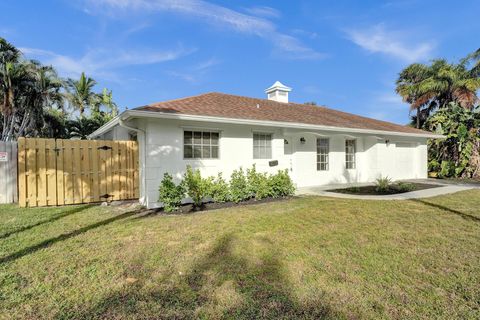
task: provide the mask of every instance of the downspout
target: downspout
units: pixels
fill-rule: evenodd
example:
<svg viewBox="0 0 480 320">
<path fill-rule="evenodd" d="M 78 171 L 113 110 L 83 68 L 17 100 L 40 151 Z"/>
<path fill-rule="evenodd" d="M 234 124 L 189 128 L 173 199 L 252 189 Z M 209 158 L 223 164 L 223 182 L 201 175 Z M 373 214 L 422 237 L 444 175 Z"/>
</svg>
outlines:
<svg viewBox="0 0 480 320">
<path fill-rule="evenodd" d="M 138 199 L 140 203 L 146 206 L 148 206 L 146 194 L 147 196 L 146 183 L 146 150 L 147 152 L 146 143 L 146 131 L 138 128 L 132 127 L 128 125 L 123 121 L 121 117 L 119 119 L 119 126 L 125 128 L 125 129 L 134 131 L 143 136 L 143 161 L 141 161 L 141 168 L 143 175 L 141 183 L 142 183 L 143 197 L 143 198 Z"/>
</svg>

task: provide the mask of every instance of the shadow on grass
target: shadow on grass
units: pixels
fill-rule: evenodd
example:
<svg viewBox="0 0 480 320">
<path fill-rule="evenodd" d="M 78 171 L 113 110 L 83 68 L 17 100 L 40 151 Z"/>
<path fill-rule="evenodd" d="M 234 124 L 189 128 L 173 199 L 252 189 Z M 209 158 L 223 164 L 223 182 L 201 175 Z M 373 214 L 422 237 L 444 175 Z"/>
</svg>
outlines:
<svg viewBox="0 0 480 320">
<path fill-rule="evenodd" d="M 11 236 L 12 235 L 26 231 L 38 226 L 45 224 L 50 223 L 65 217 L 68 216 L 81 212 L 87 209 L 92 207 L 94 205 L 87 205 L 83 206 L 79 206 L 67 211 L 58 214 L 49 219 L 43 220 L 31 225 L 25 226 L 19 228 L 5 233 L 1 235 L 0 234 L 0 239 L 4 239 Z"/>
<path fill-rule="evenodd" d="M 471 220 L 476 222 L 480 222 L 480 218 L 476 216 L 469 214 L 453 209 L 437 204 L 425 201 L 426 200 L 420 199 L 410 199 L 411 201 L 420 203 L 445 211 L 458 215 L 463 218 L 467 220 Z"/>
<path fill-rule="evenodd" d="M 313 319 L 339 318 L 325 301 L 320 291 L 311 301 L 299 303 L 291 293 L 291 286 L 283 276 L 281 263 L 275 251 L 271 250 L 258 261 L 253 262 L 233 252 L 234 238 L 230 233 L 219 239 L 211 252 L 191 267 L 189 272 L 183 276 L 171 275 L 157 281 L 154 288 L 141 285 L 142 279 L 135 284 L 109 295 L 90 309 L 80 313 L 81 318 L 119 319 L 128 318 L 185 319 L 205 318 L 254 319 L 290 319 L 294 318 Z M 142 274 L 139 278 L 147 279 L 148 275 Z"/>
<path fill-rule="evenodd" d="M 31 254 L 39 250 L 47 247 L 55 243 L 69 239 L 96 228 L 107 225 L 113 222 L 127 218 L 137 213 L 136 211 L 132 211 L 118 215 L 108 219 L 104 220 L 98 222 L 59 236 L 45 240 L 37 244 L 20 250 L 4 257 L 0 258 L 0 264 L 1 264 L 13 261 L 26 255 Z"/>
</svg>

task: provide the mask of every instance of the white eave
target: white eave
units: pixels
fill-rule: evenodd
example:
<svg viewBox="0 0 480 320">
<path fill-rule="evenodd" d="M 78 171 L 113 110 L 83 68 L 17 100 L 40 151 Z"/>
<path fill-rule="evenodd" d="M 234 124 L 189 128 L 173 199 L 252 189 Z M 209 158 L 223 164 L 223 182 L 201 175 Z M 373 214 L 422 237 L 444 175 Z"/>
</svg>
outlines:
<svg viewBox="0 0 480 320">
<path fill-rule="evenodd" d="M 342 127 L 329 126 L 300 123 L 275 121 L 255 120 L 219 117 L 195 115 L 167 113 L 152 111 L 130 110 L 126 110 L 92 133 L 87 137 L 90 139 L 97 137 L 108 131 L 118 124 L 120 117 L 124 122 L 130 118 L 156 118 L 182 120 L 220 123 L 237 124 L 286 128 L 331 131 L 336 132 L 357 133 L 375 135 L 404 136 L 405 137 L 432 138 L 446 138 L 442 135 L 431 133 L 412 133 L 378 130 Z"/>
</svg>

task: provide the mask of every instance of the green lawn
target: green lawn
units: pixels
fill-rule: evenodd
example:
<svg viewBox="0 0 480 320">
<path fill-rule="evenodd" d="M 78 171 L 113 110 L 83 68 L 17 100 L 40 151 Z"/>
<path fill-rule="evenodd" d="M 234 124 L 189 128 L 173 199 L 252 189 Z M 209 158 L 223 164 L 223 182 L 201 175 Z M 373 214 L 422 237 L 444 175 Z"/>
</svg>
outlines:
<svg viewBox="0 0 480 320">
<path fill-rule="evenodd" d="M 205 318 L 340 318 L 353 319 L 376 318 L 417 319 L 480 319 L 480 189 L 441 197 L 414 201 L 365 201 L 312 197 L 184 215 L 140 215 L 131 209 L 90 206 L 20 209 L 14 206 L 0 206 L 0 317 L 11 319 L 62 319 Z"/>
</svg>

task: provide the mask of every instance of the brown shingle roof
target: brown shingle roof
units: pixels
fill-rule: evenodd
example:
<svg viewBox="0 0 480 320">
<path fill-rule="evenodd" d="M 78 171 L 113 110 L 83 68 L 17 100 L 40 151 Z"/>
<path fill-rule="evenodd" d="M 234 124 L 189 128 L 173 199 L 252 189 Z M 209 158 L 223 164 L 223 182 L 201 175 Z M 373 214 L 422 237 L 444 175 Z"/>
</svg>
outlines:
<svg viewBox="0 0 480 320">
<path fill-rule="evenodd" d="M 332 109 L 322 106 L 316 106 L 293 103 L 284 103 L 268 100 L 233 95 L 213 92 L 180 99 L 166 101 L 140 107 L 133 109 L 136 110 L 180 114 L 218 117 L 240 119 L 287 122 L 348 128 L 387 131 L 418 134 L 428 134 L 428 132 L 409 127 L 356 115 Z"/>
</svg>

